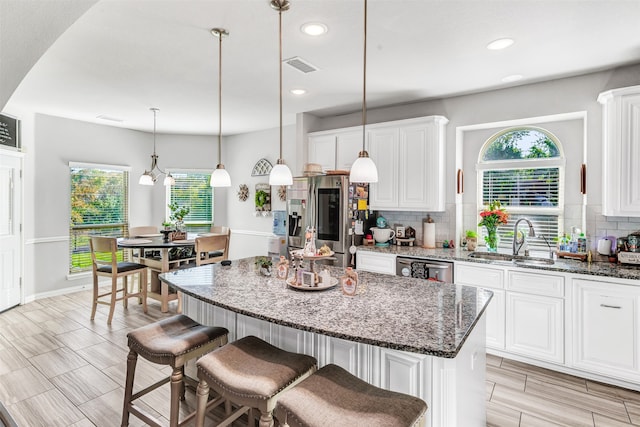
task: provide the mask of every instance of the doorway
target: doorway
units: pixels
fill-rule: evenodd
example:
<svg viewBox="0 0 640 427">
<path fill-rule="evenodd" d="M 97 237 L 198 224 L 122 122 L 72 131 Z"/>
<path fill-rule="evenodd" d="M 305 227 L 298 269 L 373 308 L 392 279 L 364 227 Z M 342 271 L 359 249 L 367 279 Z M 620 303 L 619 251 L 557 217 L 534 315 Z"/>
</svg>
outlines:
<svg viewBox="0 0 640 427">
<path fill-rule="evenodd" d="M 0 149 L 0 312 L 20 304 L 21 300 L 22 264 L 22 169 L 23 154 Z"/>
</svg>

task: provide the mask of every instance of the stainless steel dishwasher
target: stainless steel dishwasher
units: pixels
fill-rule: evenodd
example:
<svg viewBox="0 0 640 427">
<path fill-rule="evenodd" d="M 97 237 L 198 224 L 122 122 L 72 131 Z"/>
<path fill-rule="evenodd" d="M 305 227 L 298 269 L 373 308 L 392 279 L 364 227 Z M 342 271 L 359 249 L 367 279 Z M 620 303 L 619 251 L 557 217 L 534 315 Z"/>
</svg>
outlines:
<svg viewBox="0 0 640 427">
<path fill-rule="evenodd" d="M 396 262 L 396 275 L 404 277 L 411 277 L 439 281 L 447 283 L 453 283 L 453 262 L 439 260 L 419 258 L 401 257 L 397 257 Z"/>
</svg>

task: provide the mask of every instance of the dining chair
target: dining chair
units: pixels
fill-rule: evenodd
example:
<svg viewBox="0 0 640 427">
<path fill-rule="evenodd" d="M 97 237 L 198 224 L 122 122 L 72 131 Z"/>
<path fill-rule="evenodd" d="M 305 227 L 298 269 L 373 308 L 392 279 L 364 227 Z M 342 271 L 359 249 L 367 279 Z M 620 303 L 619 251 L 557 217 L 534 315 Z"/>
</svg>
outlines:
<svg viewBox="0 0 640 427">
<path fill-rule="evenodd" d="M 229 227 L 225 226 L 211 226 L 210 231 L 211 233 L 220 234 L 226 235 L 228 237 L 227 242 L 224 253 L 225 253 L 225 257 L 228 257 L 229 253 L 229 247 L 231 234 L 231 230 Z"/>
<path fill-rule="evenodd" d="M 215 235 L 213 236 L 200 236 L 195 239 L 195 246 L 196 266 L 214 263 L 218 262 L 227 258 L 228 256 L 229 235 Z"/>
<path fill-rule="evenodd" d="M 111 325 L 116 302 L 122 300 L 124 308 L 128 308 L 128 299 L 134 297 L 140 299 L 143 306 L 143 311 L 147 314 L 147 266 L 138 263 L 122 261 L 118 262 L 118 254 L 117 239 L 114 237 L 90 236 L 90 247 L 93 270 L 93 289 L 92 310 L 90 319 L 94 320 L 98 303 L 110 306 L 107 324 Z M 111 288 L 109 292 L 99 293 L 99 277 L 109 277 L 111 281 Z M 138 274 L 138 292 L 129 293 L 128 276 Z M 118 288 L 118 278 L 122 278 L 122 287 Z M 104 297 L 109 297 L 107 302 L 100 299 Z"/>
<path fill-rule="evenodd" d="M 128 235 L 130 238 L 141 237 L 148 237 L 148 235 L 157 234 L 159 235 L 159 228 L 155 226 L 139 226 L 135 227 L 130 227 L 128 231 Z M 159 253 L 156 254 L 157 250 L 132 249 L 130 252 L 133 260 L 139 259 L 140 253 L 144 251 L 144 257 L 154 256 L 158 256 L 159 258 Z"/>
</svg>

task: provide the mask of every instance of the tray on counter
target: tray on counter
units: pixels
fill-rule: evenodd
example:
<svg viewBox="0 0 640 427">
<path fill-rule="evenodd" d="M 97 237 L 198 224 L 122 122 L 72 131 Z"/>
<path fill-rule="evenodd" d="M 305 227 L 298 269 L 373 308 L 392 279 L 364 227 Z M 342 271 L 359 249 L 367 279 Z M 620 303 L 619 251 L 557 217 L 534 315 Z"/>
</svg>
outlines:
<svg viewBox="0 0 640 427">
<path fill-rule="evenodd" d="M 328 289 L 335 287 L 338 283 L 338 279 L 332 277 L 329 284 L 320 283 L 316 286 L 297 285 L 295 281 L 295 277 L 291 277 L 286 280 L 287 285 L 294 289 L 298 289 L 306 291 L 320 291 Z"/>
</svg>

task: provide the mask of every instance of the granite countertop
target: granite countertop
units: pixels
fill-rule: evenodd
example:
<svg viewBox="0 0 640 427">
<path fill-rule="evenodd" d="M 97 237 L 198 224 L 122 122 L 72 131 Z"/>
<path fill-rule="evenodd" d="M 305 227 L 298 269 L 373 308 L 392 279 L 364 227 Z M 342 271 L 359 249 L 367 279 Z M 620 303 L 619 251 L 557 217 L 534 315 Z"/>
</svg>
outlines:
<svg viewBox="0 0 640 427">
<path fill-rule="evenodd" d="M 602 257 L 596 256 L 594 262 L 590 263 L 578 260 L 561 258 L 557 259 L 553 265 L 519 265 L 516 267 L 531 269 L 578 274 L 601 276 L 635 280 L 640 280 L 640 266 L 610 263 Z M 412 247 L 391 245 L 387 247 L 367 246 L 358 246 L 358 251 L 367 251 L 390 254 L 401 256 L 436 259 L 454 261 L 462 261 L 505 266 L 505 262 L 499 262 L 491 260 L 472 258 L 469 257 L 470 251 L 465 251 L 458 248 L 452 249 L 427 249 L 417 246 Z M 506 265 L 516 266 L 508 263 Z"/>
<path fill-rule="evenodd" d="M 462 286 L 358 271 L 359 283 L 356 296 L 344 296 L 339 285 L 323 291 L 305 291 L 286 286 L 282 280 L 258 275 L 254 269 L 254 257 L 233 261 L 231 267 L 215 264 L 165 273 L 159 276 L 161 280 L 188 295 L 231 311 L 285 326 L 366 344 L 447 358 L 455 357 L 479 319 L 493 295 L 491 291 L 470 286 Z M 345 274 L 342 268 L 328 267 L 333 278 Z"/>
</svg>

